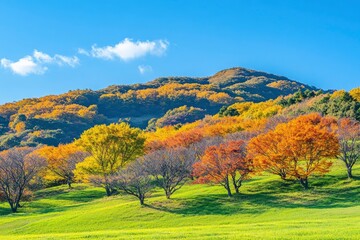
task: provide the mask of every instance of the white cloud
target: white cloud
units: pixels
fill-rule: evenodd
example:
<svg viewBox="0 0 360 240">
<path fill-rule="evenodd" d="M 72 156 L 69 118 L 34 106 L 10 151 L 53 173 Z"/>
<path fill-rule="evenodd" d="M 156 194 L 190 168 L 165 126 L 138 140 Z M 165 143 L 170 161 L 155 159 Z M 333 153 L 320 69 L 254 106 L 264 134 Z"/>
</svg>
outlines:
<svg viewBox="0 0 360 240">
<path fill-rule="evenodd" d="M 35 62 L 32 56 L 26 56 L 16 61 L 18 62 L 13 62 L 5 58 L 1 59 L 1 63 L 2 67 L 10 69 L 16 74 L 24 76 L 31 74 L 43 74 L 47 69 L 47 67 L 42 66 Z"/>
<path fill-rule="evenodd" d="M 44 74 L 48 69 L 47 65 L 52 64 L 56 64 L 60 66 L 66 65 L 71 67 L 75 67 L 79 63 L 79 59 L 75 56 L 71 57 L 64 56 L 62 55 L 56 54 L 52 57 L 45 53 L 39 51 L 35 49 L 32 56 L 26 56 L 22 58 L 15 62 L 5 58 L 1 59 L 0 63 L 2 67 L 6 69 L 10 69 L 14 73 L 19 75 L 26 76 L 32 74 L 38 74 L 36 75 Z"/>
<path fill-rule="evenodd" d="M 40 62 L 52 62 L 52 58 L 47 54 L 41 52 L 35 49 L 33 55 L 36 60 Z"/>
<path fill-rule="evenodd" d="M 79 65 L 79 58 L 77 56 L 69 57 L 61 55 L 56 54 L 53 59 L 57 64 L 61 66 L 63 65 L 67 65 L 73 67 L 75 67 L 78 63 Z"/>
<path fill-rule="evenodd" d="M 87 51 L 83 49 L 79 49 L 78 53 L 98 58 L 106 59 L 111 60 L 109 59 L 119 58 L 125 61 L 127 61 L 145 56 L 146 55 L 153 55 L 160 56 L 164 54 L 169 46 L 169 42 L 165 40 L 148 41 L 137 41 L 135 42 L 128 38 L 125 38 L 123 41 L 113 46 L 98 47 L 95 45 L 93 45 L 91 51 Z"/>
<path fill-rule="evenodd" d="M 90 56 L 90 53 L 84 49 L 83 48 L 79 48 L 78 51 L 79 54 L 84 54 L 82 55 Z"/>
<path fill-rule="evenodd" d="M 140 65 L 139 64 L 138 69 L 141 74 L 149 73 L 147 72 L 152 72 L 152 70 L 153 70 L 151 66 L 147 65 Z"/>
</svg>

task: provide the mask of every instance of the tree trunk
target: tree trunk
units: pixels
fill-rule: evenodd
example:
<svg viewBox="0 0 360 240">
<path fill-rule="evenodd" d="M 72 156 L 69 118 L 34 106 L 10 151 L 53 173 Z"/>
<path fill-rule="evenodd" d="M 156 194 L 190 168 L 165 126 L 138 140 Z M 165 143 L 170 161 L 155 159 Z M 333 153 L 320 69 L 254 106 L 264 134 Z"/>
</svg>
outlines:
<svg viewBox="0 0 360 240">
<path fill-rule="evenodd" d="M 12 212 L 14 213 L 18 211 L 16 210 L 20 207 L 20 203 L 23 192 L 24 191 L 23 188 L 20 188 L 18 194 L 15 199 L 15 200 L 10 202 L 12 203 L 10 204 Z"/>
<path fill-rule="evenodd" d="M 166 195 L 166 198 L 169 199 L 170 199 L 171 195 L 170 191 L 165 191 Z"/>
<path fill-rule="evenodd" d="M 280 176 L 282 180 L 286 180 L 287 175 L 285 171 L 284 170 L 280 170 L 279 176 Z"/>
<path fill-rule="evenodd" d="M 240 193 L 239 189 L 241 186 L 241 182 L 239 185 L 235 185 L 235 190 L 236 194 L 239 194 Z"/>
<path fill-rule="evenodd" d="M 144 196 L 140 196 L 139 198 L 140 202 L 140 205 L 144 205 Z"/>
<path fill-rule="evenodd" d="M 347 174 L 349 179 L 352 179 L 353 178 L 352 171 L 352 167 L 348 166 L 350 167 L 347 167 Z"/>
<path fill-rule="evenodd" d="M 112 192 L 112 191 L 109 186 L 106 185 L 105 188 L 107 196 L 111 196 Z"/>
<path fill-rule="evenodd" d="M 10 206 L 12 212 L 15 213 L 16 213 L 19 206 L 19 202 L 14 202 L 10 200 L 8 202 Z"/>
<path fill-rule="evenodd" d="M 229 185 L 225 187 L 227 191 L 228 197 L 232 197 L 232 195 L 231 190 Z"/>
<path fill-rule="evenodd" d="M 239 188 L 240 188 L 242 184 L 241 180 L 239 180 L 239 183 L 236 183 L 236 176 L 232 176 L 232 180 L 233 184 L 236 194 L 237 194 L 241 193 L 239 192 Z"/>
<path fill-rule="evenodd" d="M 9 202 L 10 207 L 12 212 L 15 213 L 17 210 L 17 205 L 15 204 L 14 206 L 14 204 Z"/>
<path fill-rule="evenodd" d="M 71 183 L 71 182 L 68 178 L 67 182 L 68 188 L 71 189 L 72 188 Z"/>
<path fill-rule="evenodd" d="M 232 195 L 229 182 L 229 178 L 227 176 L 225 180 L 225 185 L 224 186 L 227 191 L 228 197 L 232 197 Z"/>
<path fill-rule="evenodd" d="M 11 211 L 14 213 L 18 212 L 17 211 L 17 207 L 15 206 L 11 206 Z"/>
<path fill-rule="evenodd" d="M 308 179 L 306 178 L 302 179 L 299 179 L 300 183 L 304 188 L 306 190 L 307 190 L 309 186 L 308 185 Z"/>
</svg>

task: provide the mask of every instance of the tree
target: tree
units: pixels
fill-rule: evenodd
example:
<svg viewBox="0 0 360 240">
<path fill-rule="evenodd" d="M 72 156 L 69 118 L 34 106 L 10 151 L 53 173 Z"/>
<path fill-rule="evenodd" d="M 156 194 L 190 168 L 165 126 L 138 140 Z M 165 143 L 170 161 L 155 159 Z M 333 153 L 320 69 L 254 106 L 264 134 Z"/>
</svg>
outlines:
<svg viewBox="0 0 360 240">
<path fill-rule="evenodd" d="M 310 114 L 301 116 L 286 123 L 280 124 L 273 130 L 254 138 L 249 142 L 248 149 L 252 155 L 256 166 L 260 166 L 264 170 L 283 176 L 288 176 L 296 178 L 306 190 L 308 187 L 308 177 L 316 173 L 324 174 L 328 171 L 332 163 L 326 160 L 327 158 L 336 157 L 339 151 L 339 145 L 338 140 L 331 128 L 331 121 L 327 118 L 323 118 L 318 114 Z"/>
<path fill-rule="evenodd" d="M 142 131 L 137 128 L 131 128 L 129 124 L 125 123 L 119 123 L 121 124 L 98 125 L 84 132 L 78 140 L 76 140 L 76 144 L 81 147 L 91 155 L 84 160 L 76 165 L 76 175 L 83 180 L 88 180 L 104 187 L 108 196 L 112 195 L 115 190 L 111 188 L 110 181 L 110 177 L 117 172 L 127 164 L 143 154 L 145 138 Z"/>
<path fill-rule="evenodd" d="M 64 180 L 70 189 L 71 185 L 74 181 L 74 170 L 77 163 L 81 162 L 90 155 L 86 152 L 82 151 L 78 147 L 73 144 L 68 144 L 66 145 L 60 145 L 57 147 L 50 146 L 46 146 L 38 150 L 39 155 L 40 155 L 46 159 L 48 173 L 46 174 L 46 178 L 54 180 Z"/>
<path fill-rule="evenodd" d="M 244 180 L 249 177 L 249 173 L 253 171 L 252 159 L 247 157 L 245 146 L 245 142 L 241 140 L 236 141 L 232 141 L 216 146 L 210 146 L 206 151 L 200 162 L 195 163 L 193 172 L 196 177 L 198 177 L 197 182 L 204 183 L 210 182 L 222 185 L 227 191 L 228 196 L 232 197 L 231 186 L 232 183 L 237 194 Z"/>
<path fill-rule="evenodd" d="M 166 112 L 164 116 L 158 119 L 154 123 L 156 128 L 160 128 L 166 126 L 171 125 L 173 126 L 177 124 L 182 124 L 186 123 L 193 122 L 204 117 L 206 112 L 202 109 L 201 108 L 189 107 L 185 105 L 180 107 L 172 109 Z"/>
<path fill-rule="evenodd" d="M 197 142 L 195 142 L 187 146 L 188 149 L 194 154 L 195 158 L 194 163 L 198 161 L 200 161 L 201 158 L 204 154 L 207 148 L 211 146 L 218 145 L 224 142 L 224 138 L 219 136 L 215 136 L 217 137 L 210 137 L 204 138 Z M 230 135 L 229 133 L 228 137 Z"/>
<path fill-rule="evenodd" d="M 14 148 L 0 152 L 0 190 L 4 198 L 9 204 L 12 212 L 16 212 L 18 208 L 23 197 L 24 192 L 28 186 L 29 183 L 39 171 L 43 168 L 45 164 L 44 159 L 33 153 L 34 148 L 26 147 L 19 148 Z"/>
<path fill-rule="evenodd" d="M 169 137 L 166 141 L 166 147 L 174 148 L 182 146 L 187 148 L 191 145 L 201 141 L 204 137 L 204 136 L 201 130 L 199 129 L 191 129 L 189 130 L 181 131 L 174 135 L 175 136 Z"/>
<path fill-rule="evenodd" d="M 148 173 L 142 161 L 136 160 L 128 165 L 125 169 L 121 170 L 111 179 L 111 183 L 113 188 L 121 190 L 128 194 L 135 196 L 139 199 L 141 205 L 144 205 L 144 201 L 147 194 L 156 186 L 152 182 L 151 176 Z"/>
<path fill-rule="evenodd" d="M 254 165 L 257 169 L 261 170 L 265 170 L 273 174 L 280 175 L 281 179 L 286 180 L 291 167 L 289 165 L 288 157 L 282 153 L 283 149 L 287 147 L 282 145 L 287 143 L 283 141 L 283 136 L 277 132 L 273 131 L 258 136 L 251 139 L 248 146 L 248 153 L 254 157 Z"/>
<path fill-rule="evenodd" d="M 348 178 L 353 178 L 352 169 L 355 164 L 360 157 L 360 125 L 358 121 L 352 120 L 348 118 L 344 118 L 339 120 L 338 127 L 338 132 L 337 130 L 339 140 L 340 148 L 340 152 L 338 156 L 338 159 L 344 162 L 347 169 Z"/>
<path fill-rule="evenodd" d="M 254 170 L 253 166 L 253 162 L 252 160 L 246 152 L 246 145 L 244 141 L 242 140 L 236 140 L 234 141 L 229 141 L 227 144 L 226 149 L 228 157 L 230 162 L 235 163 L 234 166 L 233 171 L 231 174 L 232 183 L 236 193 L 239 193 L 239 189 L 242 185 L 242 182 L 250 177 L 249 174 L 253 172 Z"/>
<path fill-rule="evenodd" d="M 148 154 L 143 157 L 144 163 L 146 166 L 148 173 L 154 176 L 159 184 L 164 190 L 166 197 L 169 199 L 171 195 L 182 187 L 186 181 L 186 179 L 190 177 L 192 169 L 192 166 L 196 158 L 191 150 L 181 147 L 176 148 L 171 148 L 159 150 L 152 152 Z"/>
<path fill-rule="evenodd" d="M 354 99 L 359 102 L 360 102 L 360 87 L 356 88 L 355 88 L 349 91 L 349 93 L 352 97 Z"/>
</svg>

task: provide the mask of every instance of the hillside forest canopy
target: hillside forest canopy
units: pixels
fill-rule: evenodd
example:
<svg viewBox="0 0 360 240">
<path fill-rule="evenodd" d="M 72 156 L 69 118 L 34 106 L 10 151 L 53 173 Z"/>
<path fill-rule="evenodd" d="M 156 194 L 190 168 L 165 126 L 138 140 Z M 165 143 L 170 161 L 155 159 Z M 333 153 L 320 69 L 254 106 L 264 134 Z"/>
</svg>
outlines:
<svg viewBox="0 0 360 240">
<path fill-rule="evenodd" d="M 27 146 L 34 147 L 40 144 L 55 146 L 72 142 L 76 138 L 80 136 L 82 132 L 96 125 L 115 123 L 122 121 L 129 122 L 132 126 L 151 130 L 170 125 L 179 125 L 202 119 L 207 115 L 214 115 L 222 108 L 235 103 L 248 102 L 260 102 L 295 93 L 300 89 L 303 93 L 307 90 L 318 93 L 319 89 L 291 80 L 284 77 L 242 68 L 234 68 L 221 71 L 212 76 L 203 78 L 175 77 L 159 78 L 145 84 L 123 85 L 115 85 L 98 91 L 86 90 L 76 90 L 60 95 L 52 95 L 39 98 L 25 99 L 17 102 L 9 103 L 0 106 L 0 151 L 17 146 Z M 228 110 L 225 114 L 229 114 Z"/>
<path fill-rule="evenodd" d="M 277 176 L 282 181 L 296 184 L 305 191 L 311 190 L 314 179 L 321 178 L 329 172 L 335 160 L 342 163 L 344 176 L 356 181 L 352 170 L 360 158 L 360 92 L 359 87 L 348 92 L 342 90 L 327 92 L 304 86 L 295 89 L 298 83 L 272 75 L 243 69 L 230 69 L 219 73 L 209 78 L 194 79 L 190 78 L 163 78 L 143 85 L 131 86 L 116 86 L 100 91 L 74 91 L 66 94 L 22 101 L 1 106 L 0 198 L 8 203 L 12 212 L 17 212 L 26 201 L 31 201 L 34 192 L 44 188 L 66 184 L 70 190 L 73 183 L 83 183 L 103 188 L 106 196 L 125 194 L 133 196 L 143 205 L 155 189 L 160 189 L 168 200 L 186 184 L 209 184 L 222 186 L 227 196 L 232 197 L 241 193 L 241 187 L 253 178 L 265 173 Z M 278 89 L 268 95 L 250 101 L 236 93 L 240 88 L 249 89 L 252 82 L 254 88 L 267 87 Z M 138 127 L 122 113 L 129 113 L 138 107 L 141 114 L 159 113 L 156 119 L 149 121 L 149 125 Z M 146 105 L 142 111 L 140 102 Z M 103 104 L 104 99 L 112 104 Z M 110 118 L 117 118 L 112 123 Z M 260 89 L 259 93 L 267 92 Z"/>
</svg>

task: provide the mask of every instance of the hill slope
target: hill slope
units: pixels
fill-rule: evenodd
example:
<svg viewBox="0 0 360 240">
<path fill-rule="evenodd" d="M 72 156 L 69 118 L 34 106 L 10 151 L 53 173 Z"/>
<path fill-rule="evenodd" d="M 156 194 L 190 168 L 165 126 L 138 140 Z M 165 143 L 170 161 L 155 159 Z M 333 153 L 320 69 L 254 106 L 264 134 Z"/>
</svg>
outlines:
<svg viewBox="0 0 360 240">
<path fill-rule="evenodd" d="M 148 125 L 148 120 L 159 118 L 170 110 L 175 109 L 170 115 L 179 114 L 186 104 L 185 109 L 197 109 L 191 116 L 180 117 L 176 116 L 164 122 L 172 122 L 181 123 L 198 119 L 203 117 L 207 114 L 216 114 L 222 106 L 226 106 L 239 101 L 252 101 L 256 102 L 263 101 L 283 95 L 287 95 L 295 92 L 299 89 L 306 89 L 315 90 L 315 88 L 288 79 L 284 77 L 243 68 L 233 68 L 218 72 L 214 76 L 201 78 L 181 77 L 175 77 L 159 78 L 145 84 L 123 85 L 115 85 L 98 91 L 86 90 L 71 91 L 65 94 L 45 96 L 41 98 L 25 99 L 21 101 L 0 106 L 0 146 L 0 150 L 22 145 L 35 146 L 39 144 L 57 145 L 59 143 L 67 143 L 78 137 L 83 131 L 97 124 L 115 122 L 121 119 L 129 118 L 132 125 L 144 128 Z"/>
<path fill-rule="evenodd" d="M 145 207 L 141 207 L 135 198 L 127 196 L 104 197 L 104 190 L 83 185 L 76 185 L 74 190 L 69 190 L 64 186 L 46 189 L 37 192 L 35 201 L 25 204 L 18 214 L 9 214 L 9 208 L 5 203 L 0 205 L 0 239 L 113 239 L 266 239 L 360 239 L 360 232 L 358 225 L 360 218 L 360 206 L 358 200 L 360 196 L 360 184 L 358 180 L 348 181 L 342 162 L 336 161 L 330 173 L 325 176 L 315 176 L 310 179 L 311 190 L 303 191 L 297 182 L 284 182 L 274 176 L 262 175 L 244 183 L 241 189 L 241 194 L 230 199 L 226 195 L 225 190 L 219 186 L 195 185 L 187 185 L 174 194 L 172 200 L 167 200 L 161 190 L 156 191 L 151 198 L 147 199 Z M 360 169 L 358 165 L 354 170 L 354 175 L 360 176 Z"/>
</svg>

